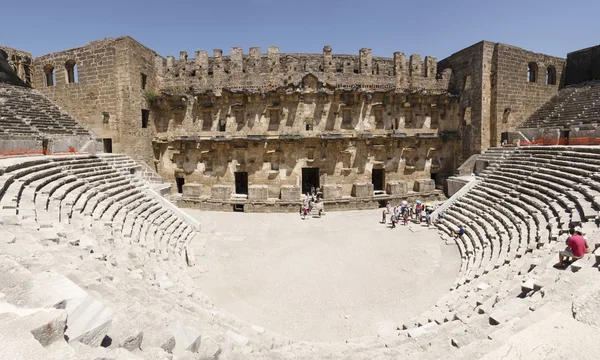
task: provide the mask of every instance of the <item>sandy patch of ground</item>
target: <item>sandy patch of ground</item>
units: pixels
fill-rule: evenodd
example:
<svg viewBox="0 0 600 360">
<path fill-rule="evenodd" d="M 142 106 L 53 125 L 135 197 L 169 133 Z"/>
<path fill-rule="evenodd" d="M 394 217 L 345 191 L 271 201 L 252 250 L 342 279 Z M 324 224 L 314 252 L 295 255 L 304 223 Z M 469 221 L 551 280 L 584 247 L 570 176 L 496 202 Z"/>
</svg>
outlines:
<svg viewBox="0 0 600 360">
<path fill-rule="evenodd" d="M 203 242 L 193 244 L 199 266 L 208 270 L 195 280 L 218 307 L 246 321 L 297 339 L 329 341 L 378 334 L 385 335 L 403 322 L 430 307 L 450 288 L 460 267 L 460 259 L 456 246 L 449 246 L 439 239 L 436 230 L 413 224 L 408 227 L 398 226 L 395 230 L 379 223 L 381 210 L 332 212 L 321 218 L 302 219 L 296 214 L 261 214 L 213 212 L 183 209 L 201 221 Z"/>
</svg>

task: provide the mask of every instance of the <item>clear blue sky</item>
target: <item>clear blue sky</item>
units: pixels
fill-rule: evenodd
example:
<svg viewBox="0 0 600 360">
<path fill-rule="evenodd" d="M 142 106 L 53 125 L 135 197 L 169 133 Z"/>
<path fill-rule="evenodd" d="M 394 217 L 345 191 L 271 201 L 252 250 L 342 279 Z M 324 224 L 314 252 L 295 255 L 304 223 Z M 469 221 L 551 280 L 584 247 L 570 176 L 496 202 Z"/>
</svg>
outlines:
<svg viewBox="0 0 600 360">
<path fill-rule="evenodd" d="M 83 45 L 88 42 L 106 37 L 129 35 L 164 56 L 171 55 L 178 56 L 180 50 L 187 50 L 191 58 L 196 50 L 208 50 L 212 55 L 212 49 L 221 48 L 227 55 L 231 46 L 241 46 L 246 54 L 250 46 L 259 46 L 264 53 L 269 45 L 279 45 L 281 52 L 299 52 L 320 53 L 324 45 L 331 45 L 334 53 L 357 54 L 361 47 L 372 48 L 375 56 L 392 57 L 394 51 L 434 56 L 440 59 L 481 40 L 507 43 L 534 51 L 562 57 L 569 51 L 600 44 L 600 0 L 540 1 L 516 0 L 443 0 L 416 1 L 392 0 L 373 1 L 335 0 L 266 0 L 228 1 L 176 0 L 172 1 L 138 0 L 60 0 L 50 1 L 30 0 L 25 2 L 4 1 L 0 8 L 1 19 L 0 44 L 30 52 L 36 56 Z"/>
</svg>

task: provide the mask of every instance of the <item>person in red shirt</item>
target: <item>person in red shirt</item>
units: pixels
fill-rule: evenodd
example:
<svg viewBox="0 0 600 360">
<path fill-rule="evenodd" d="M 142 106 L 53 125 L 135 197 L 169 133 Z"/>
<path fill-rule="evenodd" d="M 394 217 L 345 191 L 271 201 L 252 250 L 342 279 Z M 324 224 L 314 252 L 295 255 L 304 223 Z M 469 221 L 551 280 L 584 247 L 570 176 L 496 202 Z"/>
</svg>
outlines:
<svg viewBox="0 0 600 360">
<path fill-rule="evenodd" d="M 576 228 L 573 234 L 567 240 L 567 246 L 564 250 L 559 252 L 559 267 L 563 267 L 564 265 L 563 261 L 569 261 L 569 258 L 578 259 L 582 258 L 586 252 L 589 252 L 589 247 L 586 241 L 583 237 L 583 233 L 580 228 Z"/>
</svg>

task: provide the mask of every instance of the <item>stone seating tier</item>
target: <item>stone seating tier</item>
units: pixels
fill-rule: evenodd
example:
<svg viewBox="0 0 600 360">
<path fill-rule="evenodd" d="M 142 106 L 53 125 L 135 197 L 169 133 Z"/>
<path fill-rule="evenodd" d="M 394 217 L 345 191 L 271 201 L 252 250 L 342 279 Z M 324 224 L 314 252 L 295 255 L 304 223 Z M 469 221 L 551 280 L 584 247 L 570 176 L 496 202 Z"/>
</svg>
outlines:
<svg viewBox="0 0 600 360">
<path fill-rule="evenodd" d="M 553 269 L 557 248 L 564 247 L 565 231 L 574 219 L 587 226 L 584 207 L 596 210 L 597 174 L 591 167 L 600 156 L 595 148 L 515 148 L 473 188 L 450 206 L 437 224 L 442 240 L 456 244 L 462 260 L 456 283 L 433 307 L 401 325 L 391 333 L 333 342 L 298 342 L 245 323 L 215 308 L 194 284 L 199 268 L 186 266 L 194 259 L 186 247 L 198 233 L 191 223 L 167 206 L 148 189 L 148 184 L 129 171 L 125 159 L 116 160 L 114 168 L 103 156 L 44 157 L 0 160 L 0 270 L 4 274 L 0 284 L 0 332 L 8 341 L 0 350 L 0 358 L 9 358 L 26 346 L 29 359 L 104 358 L 142 359 L 169 358 L 293 359 L 298 358 L 418 358 L 422 359 L 517 358 L 522 348 L 533 359 L 547 356 L 535 346 L 552 347 L 562 357 L 566 348 L 582 359 L 594 347 L 599 334 L 593 300 L 600 294 L 595 253 L 578 261 L 562 272 Z M 564 341 L 573 330 L 585 335 L 585 346 L 569 348 Z M 460 224 L 466 224 L 466 234 L 461 238 L 452 237 Z M 575 173 L 569 169 L 583 160 L 590 166 Z"/>
<path fill-rule="evenodd" d="M 4 135 L 31 136 L 43 136 L 44 134 L 55 135 L 87 135 L 91 136 L 90 132 L 83 127 L 73 118 L 61 110 L 49 100 L 34 89 L 6 84 L 0 82 L 0 103 L 2 103 L 2 109 L 0 113 L 0 136 Z"/>
<path fill-rule="evenodd" d="M 596 124 L 600 123 L 600 117 L 598 117 L 600 109 L 600 82 L 596 81 L 576 85 L 562 89 L 550 100 L 535 112 L 519 126 L 521 129 L 532 128 L 568 128 L 573 125 L 590 124 Z"/>
</svg>

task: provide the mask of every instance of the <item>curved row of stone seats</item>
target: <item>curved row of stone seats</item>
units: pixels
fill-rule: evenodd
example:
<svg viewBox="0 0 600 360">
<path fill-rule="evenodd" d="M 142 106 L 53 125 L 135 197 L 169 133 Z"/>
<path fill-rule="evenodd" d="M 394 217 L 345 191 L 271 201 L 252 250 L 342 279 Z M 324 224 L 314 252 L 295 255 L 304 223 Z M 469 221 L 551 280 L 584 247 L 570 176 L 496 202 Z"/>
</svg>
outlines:
<svg viewBox="0 0 600 360">
<path fill-rule="evenodd" d="M 57 106 L 37 91 L 31 88 L 12 85 L 4 83 L 0 83 L 0 104 L 2 104 L 2 110 L 0 116 L 0 129 L 4 130 L 4 135 L 25 135 L 29 136 L 45 134 L 74 135 L 91 135 L 89 131 L 82 126 L 73 118 L 64 112 Z"/>
<path fill-rule="evenodd" d="M 76 284 L 113 311 L 111 327 L 103 333 L 116 344 L 133 340 L 135 347 L 149 348 L 165 346 L 169 350 L 170 328 L 177 323 L 183 323 L 187 328 L 199 330 L 208 345 L 206 351 L 220 352 L 258 350 L 285 345 L 289 340 L 240 322 L 231 316 L 214 309 L 205 296 L 197 290 L 187 271 L 187 263 L 193 262 L 193 256 L 188 251 L 188 244 L 197 236 L 197 229 L 175 211 L 163 205 L 165 200 L 159 198 L 139 179 L 118 167 L 114 168 L 100 156 L 87 155 L 0 159 L 2 172 L 0 232 L 13 234 L 11 245 L 2 244 L 0 249 L 3 254 L 12 254 L 14 259 L 22 259 L 24 250 L 37 255 L 28 262 L 28 270 L 38 267 L 39 273 L 45 273 L 51 265 L 55 272 L 72 275 L 78 279 Z M 96 334 L 104 330 L 95 328 L 90 330 Z"/>
<path fill-rule="evenodd" d="M 492 148 L 488 149 L 480 155 L 477 156 L 477 162 L 485 162 L 487 165 L 484 170 L 478 171 L 476 175 L 482 177 L 486 176 L 490 172 L 497 168 L 501 164 L 514 152 L 515 148 L 507 147 L 501 147 L 499 148 Z"/>
<path fill-rule="evenodd" d="M 452 237 L 460 224 L 467 226 L 465 236 L 456 240 L 463 262 L 457 283 L 450 293 L 439 301 L 425 320 L 419 319 L 408 321 L 405 327 L 425 325 L 437 318 L 449 319 L 469 308 L 460 300 L 479 292 L 478 283 L 483 282 L 494 294 L 498 276 L 502 277 L 527 265 L 532 255 L 547 252 L 554 242 L 572 226 L 584 223 L 596 214 L 597 186 L 592 184 L 595 180 L 595 161 L 600 159 L 600 149 L 595 147 L 527 147 L 517 149 L 496 168 L 489 172 L 480 183 L 452 204 L 444 213 L 444 218 L 437 225 L 445 238 Z M 571 173 L 571 166 L 582 161 L 587 162 L 583 170 Z M 477 304 L 470 309 L 476 311 Z M 480 251 L 474 247 L 479 246 Z"/>
<path fill-rule="evenodd" d="M 511 169 L 511 157 L 503 164 L 444 212 L 444 218 L 437 223 L 443 240 L 456 242 L 462 259 L 458 282 L 463 281 L 440 299 L 433 308 L 406 322 L 395 337 L 381 339 L 386 343 L 384 350 L 364 339 L 363 348 L 347 350 L 340 346 L 336 357 L 332 355 L 331 346 L 298 343 L 291 346 L 294 356 L 306 354 L 321 358 L 340 358 L 339 354 L 360 358 L 387 357 L 391 358 L 454 359 L 480 358 L 489 353 L 488 359 L 515 357 L 526 353 L 533 358 L 545 358 L 547 353 L 538 351 L 538 345 L 545 341 L 546 348 L 570 357 L 569 351 L 565 352 L 556 344 L 566 344 L 562 338 L 571 334 L 561 324 L 569 324 L 568 328 L 577 327 L 598 335 L 598 330 L 586 324 L 596 324 L 588 317 L 590 313 L 576 314 L 572 310 L 589 299 L 578 301 L 574 294 L 592 281 L 598 284 L 591 295 L 600 295 L 597 262 L 593 256 L 577 261 L 582 263 L 563 273 L 553 268 L 558 250 L 564 248 L 565 232 L 572 223 L 570 213 L 579 214 L 573 198 L 563 194 L 560 198 L 545 194 L 538 196 L 533 188 L 522 186 L 535 172 L 533 168 L 503 172 L 504 168 Z M 534 158 L 533 150 L 556 152 L 552 156 L 563 157 L 563 161 L 574 163 L 577 157 L 593 157 L 594 149 L 532 149 L 516 149 L 520 154 L 514 160 L 522 163 L 524 157 Z M 453 235 L 460 223 L 467 225 L 465 236 L 455 239 Z M 531 345 L 531 352 L 515 353 L 515 348 L 527 346 L 522 344 L 524 336 Z M 291 358 L 287 348 L 277 349 L 278 358 Z M 583 177 L 580 182 L 589 185 L 589 180 L 596 180 L 593 172 Z M 474 266 L 486 267 L 487 271 L 471 268 Z M 586 349 L 595 342 L 589 337 Z M 584 217 L 581 225 L 590 228 Z M 584 351 L 578 353 L 585 358 L 588 354 Z M 475 247 L 478 243 L 481 248 L 479 253 Z M 549 339 L 539 338 L 542 333 Z M 578 153 L 569 155 L 568 150 Z M 561 183 L 565 187 L 573 184 Z M 591 196 L 585 198 L 591 203 Z M 569 214 L 566 221 L 563 214 Z"/>
<path fill-rule="evenodd" d="M 568 127 L 574 125 L 583 124 L 598 123 L 600 119 L 598 115 L 600 108 L 600 103 L 597 98 L 600 98 L 600 82 L 594 81 L 568 87 L 560 90 L 557 95 L 535 112 L 524 122 L 518 127 L 523 128 L 556 127 Z"/>
</svg>

